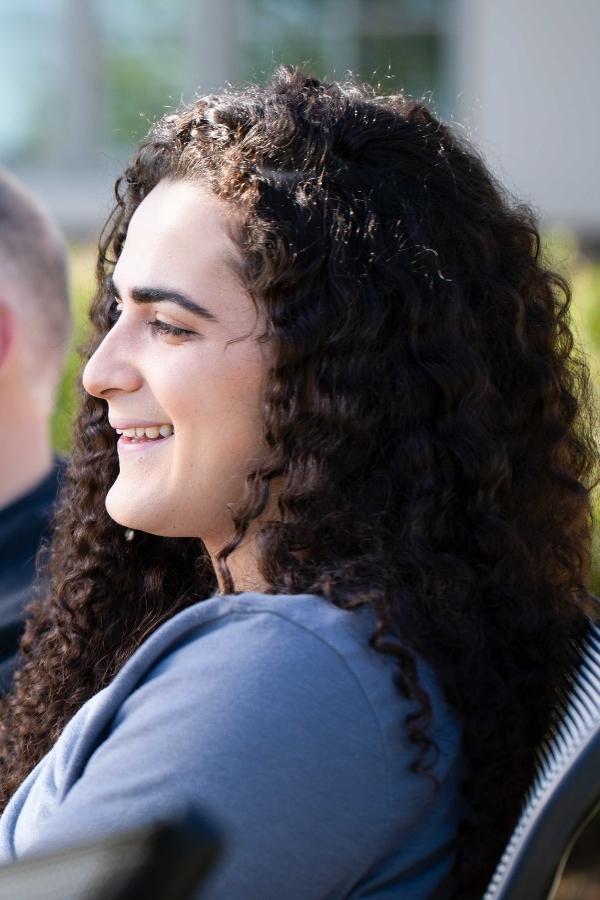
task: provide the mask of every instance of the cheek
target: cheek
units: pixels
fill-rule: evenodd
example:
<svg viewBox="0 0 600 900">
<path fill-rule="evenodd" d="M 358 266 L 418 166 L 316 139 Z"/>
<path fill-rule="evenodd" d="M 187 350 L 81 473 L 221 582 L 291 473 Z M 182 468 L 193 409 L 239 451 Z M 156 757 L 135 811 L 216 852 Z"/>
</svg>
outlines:
<svg viewBox="0 0 600 900">
<path fill-rule="evenodd" d="M 186 451 L 194 447 L 203 454 L 211 450 L 229 460 L 244 454 L 261 452 L 263 448 L 263 430 L 262 415 L 266 366 L 265 360 L 258 351 L 233 354 L 234 344 L 223 352 L 212 354 L 205 352 L 199 361 L 193 358 L 175 367 L 164 368 L 155 385 L 156 398 L 170 417 L 181 437 L 186 436 Z"/>
<path fill-rule="evenodd" d="M 263 446 L 263 410 L 266 372 L 261 360 L 255 358 L 245 364 L 231 369 L 221 386 L 220 401 L 224 415 L 228 417 L 232 432 L 238 431 L 239 440 L 257 448 Z"/>
</svg>

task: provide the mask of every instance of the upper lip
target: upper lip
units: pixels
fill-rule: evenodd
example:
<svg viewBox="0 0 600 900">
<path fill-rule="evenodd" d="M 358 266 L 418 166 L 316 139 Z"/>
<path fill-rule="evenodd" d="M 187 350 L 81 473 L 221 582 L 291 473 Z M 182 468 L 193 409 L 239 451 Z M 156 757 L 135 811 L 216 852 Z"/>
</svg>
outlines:
<svg viewBox="0 0 600 900">
<path fill-rule="evenodd" d="M 122 430 L 130 428 L 142 428 L 172 424 L 167 419 L 141 420 L 109 419 L 109 423 L 112 428 Z"/>
</svg>

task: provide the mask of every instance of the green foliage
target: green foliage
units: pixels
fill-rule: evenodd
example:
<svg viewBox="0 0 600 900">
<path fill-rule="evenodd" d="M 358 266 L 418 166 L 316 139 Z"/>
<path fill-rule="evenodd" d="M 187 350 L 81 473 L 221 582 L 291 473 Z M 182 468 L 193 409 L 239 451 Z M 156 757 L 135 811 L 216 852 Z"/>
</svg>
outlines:
<svg viewBox="0 0 600 900">
<path fill-rule="evenodd" d="M 153 58 L 145 59 L 134 58 L 128 55 L 119 55 L 115 52 L 112 56 L 106 74 L 106 81 L 108 128 L 112 143 L 129 151 L 132 144 L 147 134 L 150 125 L 167 111 L 166 100 L 173 106 L 180 102 L 178 95 L 173 100 L 173 86 L 162 70 L 157 67 Z"/>
<path fill-rule="evenodd" d="M 579 267 L 573 281 L 575 302 L 573 312 L 574 326 L 581 348 L 587 357 L 595 390 L 596 409 L 600 417 L 600 266 L 587 264 Z M 595 509 L 594 536 L 592 551 L 593 565 L 590 585 L 595 594 L 600 595 L 600 490 L 596 488 L 594 505 Z M 598 442 L 600 435 L 596 435 Z"/>
<path fill-rule="evenodd" d="M 580 255 L 577 245 L 572 235 L 557 230 L 546 234 L 544 242 L 544 252 L 547 260 L 571 282 L 573 294 L 573 301 L 571 309 L 571 322 L 579 352 L 585 357 L 590 369 L 595 397 L 596 414 L 600 417 L 600 264 L 587 260 Z M 590 581 L 590 587 L 593 592 L 600 596 L 600 490 L 596 489 L 594 499 L 594 534 L 592 546 L 592 571 Z"/>
<path fill-rule="evenodd" d="M 94 289 L 95 248 L 91 245 L 70 247 L 70 267 L 71 305 L 73 320 L 73 329 L 70 349 L 58 394 L 57 404 L 52 423 L 52 431 L 54 447 L 59 453 L 67 453 L 70 446 L 71 424 L 78 404 L 78 389 L 81 365 L 79 351 L 85 342 L 88 331 L 88 308 Z"/>
</svg>

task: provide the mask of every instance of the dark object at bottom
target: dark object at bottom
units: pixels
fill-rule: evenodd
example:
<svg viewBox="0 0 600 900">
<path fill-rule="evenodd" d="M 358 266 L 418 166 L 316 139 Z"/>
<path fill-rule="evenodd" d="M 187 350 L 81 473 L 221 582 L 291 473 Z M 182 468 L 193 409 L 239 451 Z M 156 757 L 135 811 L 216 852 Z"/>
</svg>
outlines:
<svg viewBox="0 0 600 900">
<path fill-rule="evenodd" d="M 485 894 L 483 900 L 550 900 L 555 896 L 564 867 L 576 838 L 595 815 L 600 814 L 600 623 L 591 628 L 579 671 L 574 674 L 574 681 L 568 704 L 561 721 L 540 751 L 540 764 L 537 777 L 530 791 L 523 813 Z M 600 884 L 594 896 L 600 897 Z"/>
<path fill-rule="evenodd" d="M 205 877 L 212 868 L 219 854 L 220 843 L 216 835 L 206 822 L 193 813 L 179 819 L 157 823 L 115 835 L 93 843 L 17 861 L 0 867 L 0 900 L 189 900 L 197 894 Z"/>
</svg>

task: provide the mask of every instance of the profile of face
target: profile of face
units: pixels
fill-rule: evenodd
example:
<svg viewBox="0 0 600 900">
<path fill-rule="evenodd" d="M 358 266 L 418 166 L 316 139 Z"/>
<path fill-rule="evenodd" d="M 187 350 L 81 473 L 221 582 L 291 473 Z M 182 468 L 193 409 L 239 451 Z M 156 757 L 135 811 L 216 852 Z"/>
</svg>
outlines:
<svg viewBox="0 0 600 900">
<path fill-rule="evenodd" d="M 264 319 L 239 281 L 233 264 L 238 251 L 228 234 L 226 221 L 234 212 L 205 187 L 183 181 L 163 180 L 145 197 L 132 217 L 122 251 L 113 273 L 115 322 L 84 370 L 83 385 L 90 394 L 107 402 L 110 425 L 121 433 L 118 442 L 119 473 L 106 498 L 107 511 L 114 520 L 127 527 L 166 537 L 200 537 L 211 553 L 219 550 L 233 533 L 230 505 L 242 497 L 247 473 L 265 456 L 262 434 L 262 401 L 266 374 L 272 361 L 269 344 L 257 340 L 264 330 Z"/>
</svg>

